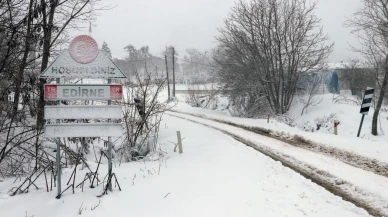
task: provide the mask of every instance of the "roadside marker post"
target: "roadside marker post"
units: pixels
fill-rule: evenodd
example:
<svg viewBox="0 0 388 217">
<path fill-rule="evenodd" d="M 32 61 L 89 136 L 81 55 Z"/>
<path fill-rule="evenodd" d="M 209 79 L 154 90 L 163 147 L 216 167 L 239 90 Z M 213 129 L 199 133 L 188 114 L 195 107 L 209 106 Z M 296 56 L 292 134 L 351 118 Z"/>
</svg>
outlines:
<svg viewBox="0 0 388 217">
<path fill-rule="evenodd" d="M 364 94 L 364 95 L 361 107 L 360 112 L 362 115 L 362 116 L 358 132 L 357 136 L 359 138 L 362 127 L 365 115 L 367 115 L 369 111 L 370 107 L 371 106 L 374 92 L 374 89 L 368 87 Z"/>
<path fill-rule="evenodd" d="M 338 129 L 339 121 L 335 120 L 334 121 L 334 135 L 338 135 Z"/>
<path fill-rule="evenodd" d="M 178 144 L 179 154 L 182 154 L 183 152 L 182 142 L 181 137 L 180 131 L 177 131 L 177 136 Z"/>
</svg>

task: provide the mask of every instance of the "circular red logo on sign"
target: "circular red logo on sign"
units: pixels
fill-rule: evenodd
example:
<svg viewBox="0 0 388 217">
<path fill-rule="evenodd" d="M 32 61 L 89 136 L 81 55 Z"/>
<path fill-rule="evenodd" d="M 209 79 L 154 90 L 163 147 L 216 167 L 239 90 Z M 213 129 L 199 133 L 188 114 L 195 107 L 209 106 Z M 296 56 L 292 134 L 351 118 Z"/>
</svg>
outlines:
<svg viewBox="0 0 388 217">
<path fill-rule="evenodd" d="M 94 61 L 98 54 L 98 46 L 96 41 L 91 37 L 87 35 L 82 35 L 75 37 L 72 41 L 70 45 L 70 54 L 73 59 L 77 62 L 79 63 L 86 64 L 91 62 Z"/>
</svg>

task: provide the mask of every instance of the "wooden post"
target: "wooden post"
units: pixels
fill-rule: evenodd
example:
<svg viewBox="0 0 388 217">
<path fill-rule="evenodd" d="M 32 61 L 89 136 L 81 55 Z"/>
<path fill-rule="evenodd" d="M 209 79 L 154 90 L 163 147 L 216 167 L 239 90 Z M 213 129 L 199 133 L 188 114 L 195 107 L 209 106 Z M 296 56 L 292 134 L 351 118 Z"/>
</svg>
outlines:
<svg viewBox="0 0 388 217">
<path fill-rule="evenodd" d="M 180 131 L 177 131 L 177 135 L 178 143 L 179 154 L 182 154 L 183 152 L 182 142 L 181 137 Z"/>
<path fill-rule="evenodd" d="M 165 62 L 166 68 L 167 80 L 168 94 L 168 102 L 170 99 L 170 92 L 169 77 L 168 66 L 167 59 L 167 55 L 165 55 Z"/>
<path fill-rule="evenodd" d="M 173 91 L 172 89 L 173 94 L 172 94 L 175 99 L 175 50 L 173 46 L 172 48 L 172 59 L 173 75 Z"/>
<path fill-rule="evenodd" d="M 267 123 L 269 123 L 270 115 L 271 114 L 268 114 Z"/>
</svg>

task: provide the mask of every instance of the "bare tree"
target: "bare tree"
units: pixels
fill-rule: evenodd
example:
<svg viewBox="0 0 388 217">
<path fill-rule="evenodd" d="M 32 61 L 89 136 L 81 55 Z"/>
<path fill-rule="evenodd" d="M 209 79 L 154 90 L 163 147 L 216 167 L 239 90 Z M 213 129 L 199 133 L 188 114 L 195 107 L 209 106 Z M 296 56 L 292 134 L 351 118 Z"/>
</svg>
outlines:
<svg viewBox="0 0 388 217">
<path fill-rule="evenodd" d="M 320 19 L 314 13 L 317 4 L 306 0 L 252 0 L 248 2 L 240 0 L 232 9 L 217 39 L 221 50 L 226 57 L 218 58 L 217 63 L 221 65 L 218 75 L 225 87 L 233 89 L 237 91 L 244 89 L 241 95 L 248 93 L 252 95 L 256 94 L 259 98 L 264 95 L 270 108 L 274 113 L 283 114 L 288 111 L 292 103 L 296 89 L 298 78 L 302 74 L 318 68 L 332 50 L 333 44 L 327 45 L 328 36 L 324 35 Z"/>
<path fill-rule="evenodd" d="M 45 152 L 40 145 L 39 137 L 43 132 L 43 108 L 44 104 L 43 93 L 43 85 L 45 81 L 36 79 L 47 66 L 49 61 L 54 55 L 56 50 L 66 42 L 68 37 L 67 31 L 72 28 L 78 28 L 81 23 L 86 20 L 92 20 L 99 10 L 108 9 L 99 5 L 98 0 L 8 0 L 0 2 L 0 68 L 1 90 L 0 139 L 0 169 L 5 168 L 9 162 L 20 163 L 21 169 L 35 159 L 35 169 L 43 163 L 42 158 L 37 156 L 39 151 Z"/>
<path fill-rule="evenodd" d="M 307 111 L 309 107 L 318 105 L 318 104 L 322 102 L 323 98 L 319 96 L 319 90 L 322 84 L 322 75 L 317 73 L 311 73 L 310 75 L 304 76 L 304 82 L 306 85 L 305 89 L 303 93 L 304 94 L 306 94 L 300 98 L 300 101 L 303 105 L 302 112 L 301 110 L 301 114 L 302 116 L 305 112 L 307 115 Z"/>
<path fill-rule="evenodd" d="M 32 64 L 36 59 L 31 53 L 35 52 L 35 46 L 39 38 L 38 27 L 40 21 L 36 3 L 36 1 L 32 0 L 28 1 L 6 1 L 6 3 L 1 2 L 0 33 L 3 46 L 0 56 L 0 73 L 5 81 L 5 86 L 1 88 L 1 93 L 2 99 L 9 99 L 10 93 L 12 96 L 12 102 L 5 100 L 2 102 L 0 136 L 0 164 L 11 159 L 13 155 L 17 154 L 19 156 L 23 154 L 20 150 L 24 149 L 29 150 L 31 140 L 37 136 L 32 126 L 29 118 L 27 118 L 26 104 L 29 104 L 29 99 L 31 92 L 31 83 L 35 83 L 33 78 L 26 81 L 25 71 L 33 70 L 34 64 Z M 29 160 L 31 156 L 27 153 Z"/>
<path fill-rule="evenodd" d="M 135 79 L 132 84 L 126 86 L 127 95 L 123 103 L 124 107 L 125 137 L 125 141 L 123 145 L 117 149 L 121 160 L 130 161 L 145 157 L 149 153 L 157 151 L 157 144 L 159 128 L 163 112 L 172 107 L 165 102 L 160 101 L 159 97 L 161 92 L 165 87 L 166 83 L 166 78 L 158 76 L 157 72 L 146 69 L 144 73 L 135 72 Z"/>
<path fill-rule="evenodd" d="M 358 10 L 353 16 L 353 17 L 346 22 L 346 25 L 353 28 L 353 34 L 357 36 L 362 45 L 359 48 L 353 47 L 354 50 L 360 52 L 365 57 L 369 64 L 376 74 L 376 82 L 378 85 L 379 95 L 373 116 L 372 127 L 372 135 L 378 135 L 378 118 L 388 83 L 388 25 L 387 27 L 388 19 L 388 2 L 385 0 L 363 0 L 363 7 Z"/>
<path fill-rule="evenodd" d="M 348 62 L 340 75 L 341 77 L 341 81 L 347 83 L 351 91 L 352 95 L 356 95 L 360 98 L 362 97 L 362 93 L 367 87 L 371 87 L 375 86 L 375 78 L 374 74 L 373 69 L 368 68 L 369 64 L 366 64 L 357 59 L 350 59 Z"/>
<path fill-rule="evenodd" d="M 183 57 L 182 61 L 182 65 L 184 77 L 185 79 L 189 79 L 191 84 L 192 83 L 206 83 L 206 82 L 210 76 L 211 70 L 211 66 L 210 64 L 211 60 L 211 56 L 210 56 L 208 51 L 202 52 L 197 49 L 193 48 L 190 48 L 185 50 L 187 54 Z"/>
</svg>

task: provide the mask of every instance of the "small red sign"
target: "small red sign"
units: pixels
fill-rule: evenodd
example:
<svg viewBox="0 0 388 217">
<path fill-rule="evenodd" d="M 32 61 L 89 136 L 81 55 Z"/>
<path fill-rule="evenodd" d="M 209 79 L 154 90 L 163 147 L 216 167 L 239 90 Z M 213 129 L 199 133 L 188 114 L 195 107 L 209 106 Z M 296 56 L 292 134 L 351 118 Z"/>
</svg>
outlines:
<svg viewBox="0 0 388 217">
<path fill-rule="evenodd" d="M 45 99 L 49 100 L 50 99 L 57 99 L 57 85 L 45 85 Z"/>
<path fill-rule="evenodd" d="M 110 98 L 113 99 L 122 99 L 122 85 L 111 85 L 110 88 Z"/>
</svg>

